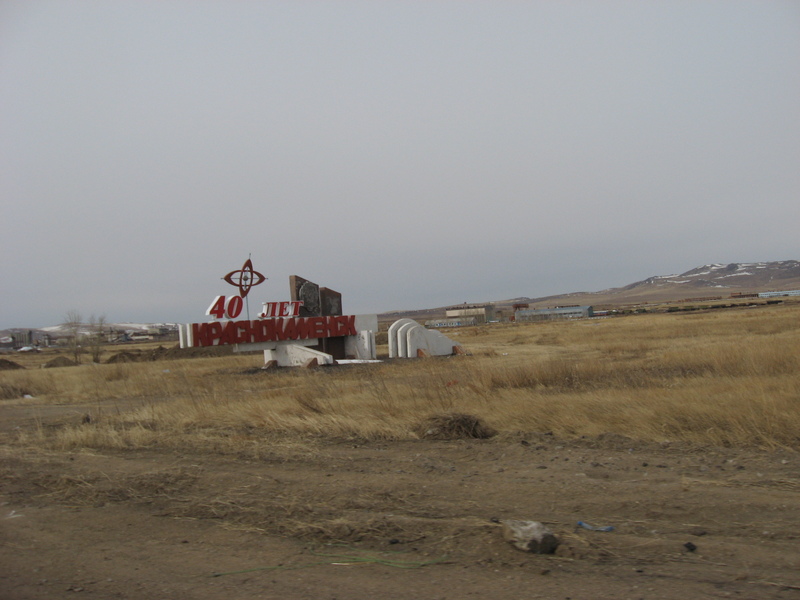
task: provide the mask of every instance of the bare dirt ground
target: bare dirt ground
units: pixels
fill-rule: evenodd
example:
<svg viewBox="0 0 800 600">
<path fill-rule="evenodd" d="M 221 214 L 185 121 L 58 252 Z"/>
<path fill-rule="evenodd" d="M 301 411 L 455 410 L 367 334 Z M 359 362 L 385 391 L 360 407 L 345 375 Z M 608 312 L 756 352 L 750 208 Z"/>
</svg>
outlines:
<svg viewBox="0 0 800 600">
<path fill-rule="evenodd" d="M 599 598 L 720 598 L 777 599 L 800 598 L 800 458 L 795 452 L 697 448 L 681 444 L 644 444 L 614 435 L 567 441 L 544 433 L 504 439 L 365 443 L 354 440 L 275 440 L 275 452 L 259 459 L 164 450 L 51 452 L 5 444 L 0 449 L 0 597 L 6 600 L 68 598 L 250 599 L 255 598 L 349 600 L 397 599 L 526 598 L 594 599 Z M 81 407 L 18 405 L 0 407 L 0 440 L 8 442 L 19 428 L 48 427 L 80 418 Z M 553 528 L 562 542 L 555 555 L 535 555 L 518 551 L 502 539 L 500 521 L 506 519 L 538 520 Z M 578 521 L 615 528 L 609 533 L 575 527 Z M 259 432 L 242 430 L 243 441 Z"/>
</svg>

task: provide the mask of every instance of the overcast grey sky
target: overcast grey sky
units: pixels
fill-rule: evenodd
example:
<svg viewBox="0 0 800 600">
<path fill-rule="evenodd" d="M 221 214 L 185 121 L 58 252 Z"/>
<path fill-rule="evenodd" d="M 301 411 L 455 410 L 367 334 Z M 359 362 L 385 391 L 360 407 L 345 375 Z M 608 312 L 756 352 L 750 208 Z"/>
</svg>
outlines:
<svg viewBox="0 0 800 600">
<path fill-rule="evenodd" d="M 287 1 L 0 1 L 0 290 L 0 328 L 57 325 L 71 309 L 121 322 L 200 321 L 213 296 L 237 291 L 219 279 L 252 256 L 254 267 L 270 279 L 251 293 L 252 302 L 288 299 L 288 275 L 297 274 L 342 292 L 345 312 L 362 313 L 605 289 L 710 263 L 800 259 L 800 2 L 766 0 L 581 2 Z"/>
</svg>

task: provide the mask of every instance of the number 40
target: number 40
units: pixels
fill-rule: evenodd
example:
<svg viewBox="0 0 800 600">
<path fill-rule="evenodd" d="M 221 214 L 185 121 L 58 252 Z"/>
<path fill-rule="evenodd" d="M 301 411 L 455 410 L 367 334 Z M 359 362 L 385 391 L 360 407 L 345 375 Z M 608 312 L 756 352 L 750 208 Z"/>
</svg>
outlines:
<svg viewBox="0 0 800 600">
<path fill-rule="evenodd" d="M 229 318 L 230 319 L 235 319 L 241 314 L 243 306 L 243 298 L 239 296 L 233 296 L 228 299 L 226 304 L 226 296 L 217 296 L 207 310 L 205 314 L 213 316 L 217 319 Z"/>
</svg>

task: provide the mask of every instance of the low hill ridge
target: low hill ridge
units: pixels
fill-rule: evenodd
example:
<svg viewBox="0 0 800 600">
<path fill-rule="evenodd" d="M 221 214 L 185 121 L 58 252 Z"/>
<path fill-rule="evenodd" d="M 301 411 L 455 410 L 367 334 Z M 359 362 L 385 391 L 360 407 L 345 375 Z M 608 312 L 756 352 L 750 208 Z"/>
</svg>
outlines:
<svg viewBox="0 0 800 600">
<path fill-rule="evenodd" d="M 654 276 L 617 288 L 611 288 L 596 292 L 577 292 L 540 298 L 519 298 L 494 303 L 499 306 L 510 306 L 515 303 L 528 303 L 534 306 L 553 305 L 558 303 L 604 305 L 617 305 L 673 301 L 698 297 L 728 297 L 734 293 L 750 293 L 800 289 L 800 261 L 793 260 L 784 261 L 741 263 L 716 263 L 704 265 L 679 274 Z"/>
<path fill-rule="evenodd" d="M 653 276 L 624 286 L 593 292 L 582 291 L 541 297 L 520 297 L 498 301 L 488 301 L 484 304 L 492 304 L 499 309 L 509 309 L 515 304 L 529 304 L 531 308 L 550 307 L 560 305 L 588 305 L 612 307 L 633 304 L 668 302 L 693 298 L 728 297 L 734 293 L 750 293 L 800 289 L 800 261 L 793 260 L 783 261 L 736 263 L 716 263 L 703 265 L 679 274 Z M 381 315 L 383 319 L 406 317 L 422 319 L 444 316 L 445 307 L 435 308 L 392 312 Z"/>
</svg>

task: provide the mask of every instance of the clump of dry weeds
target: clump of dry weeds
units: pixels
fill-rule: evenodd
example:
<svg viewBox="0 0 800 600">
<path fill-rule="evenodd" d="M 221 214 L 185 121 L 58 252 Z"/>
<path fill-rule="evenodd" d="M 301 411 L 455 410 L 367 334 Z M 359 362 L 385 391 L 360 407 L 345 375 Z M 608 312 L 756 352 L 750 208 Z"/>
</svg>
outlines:
<svg viewBox="0 0 800 600">
<path fill-rule="evenodd" d="M 455 413 L 443 415 L 438 415 L 428 418 L 422 425 L 421 436 L 428 439 L 450 440 L 463 439 L 487 439 L 497 435 L 497 431 L 488 426 L 479 418 L 473 415 Z"/>
</svg>

